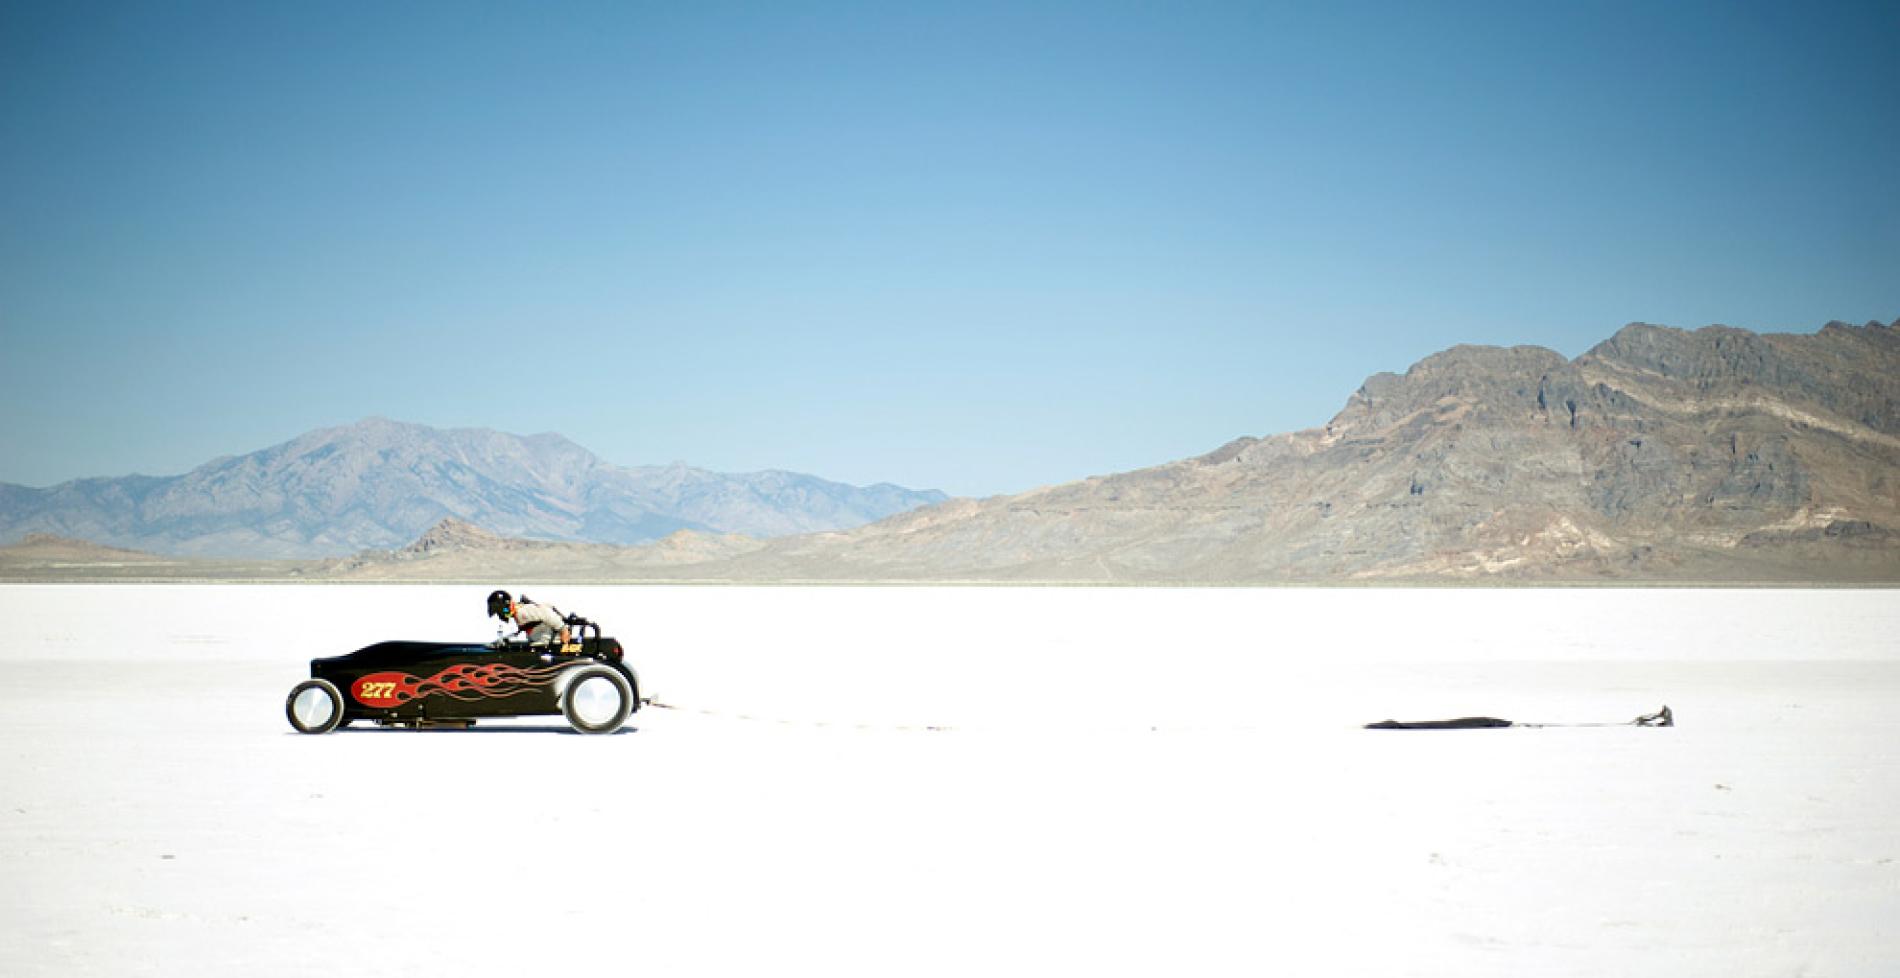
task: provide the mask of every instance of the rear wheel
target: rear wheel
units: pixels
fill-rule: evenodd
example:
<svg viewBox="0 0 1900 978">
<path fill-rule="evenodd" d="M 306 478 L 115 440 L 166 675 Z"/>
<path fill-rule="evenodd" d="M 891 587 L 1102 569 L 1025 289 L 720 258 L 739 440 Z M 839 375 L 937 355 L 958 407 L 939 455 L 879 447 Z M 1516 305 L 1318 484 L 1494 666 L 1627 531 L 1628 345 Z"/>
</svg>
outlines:
<svg viewBox="0 0 1900 978">
<path fill-rule="evenodd" d="M 633 700 L 631 689 L 625 678 L 613 669 L 602 666 L 581 667 L 562 693 L 560 702 L 562 713 L 576 731 L 588 734 L 605 734 L 618 729 L 632 712 Z"/>
<path fill-rule="evenodd" d="M 331 732 L 343 721 L 343 700 L 336 686 L 324 679 L 313 678 L 297 684 L 288 696 L 286 706 L 287 717 L 291 726 L 300 733 L 319 734 Z"/>
</svg>

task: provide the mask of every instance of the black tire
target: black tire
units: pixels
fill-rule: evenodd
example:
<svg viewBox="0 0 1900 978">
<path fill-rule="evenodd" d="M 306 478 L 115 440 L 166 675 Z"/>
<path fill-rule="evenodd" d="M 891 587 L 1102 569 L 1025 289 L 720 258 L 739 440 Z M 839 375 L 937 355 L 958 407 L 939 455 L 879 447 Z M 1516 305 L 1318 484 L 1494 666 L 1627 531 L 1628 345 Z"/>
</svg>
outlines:
<svg viewBox="0 0 1900 978">
<path fill-rule="evenodd" d="M 634 704 L 631 688 L 625 678 L 613 669 L 603 666 L 578 667 L 559 697 L 562 713 L 575 731 L 585 734 L 600 734 L 611 733 L 620 727 L 632 712 Z"/>
<path fill-rule="evenodd" d="M 292 728 L 303 734 L 325 734 L 335 729 L 343 722 L 344 702 L 336 686 L 324 679 L 314 678 L 300 683 L 291 690 L 286 702 L 286 715 Z"/>
</svg>

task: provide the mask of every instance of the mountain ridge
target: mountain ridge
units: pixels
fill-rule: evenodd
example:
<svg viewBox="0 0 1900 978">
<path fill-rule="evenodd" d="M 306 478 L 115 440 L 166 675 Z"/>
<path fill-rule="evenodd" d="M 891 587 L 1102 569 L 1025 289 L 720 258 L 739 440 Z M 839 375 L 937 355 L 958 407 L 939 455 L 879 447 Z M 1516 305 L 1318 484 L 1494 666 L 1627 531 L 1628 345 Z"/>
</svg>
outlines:
<svg viewBox="0 0 1900 978">
<path fill-rule="evenodd" d="M 400 546 L 445 517 L 464 518 L 500 535 L 552 540 L 630 544 L 657 540 L 680 529 L 767 536 L 859 524 L 947 498 L 940 492 L 911 490 L 885 483 L 863 488 L 781 470 L 726 475 L 684 465 L 632 468 L 609 464 L 560 434 L 514 435 L 482 428 L 439 429 L 372 416 L 350 425 L 321 428 L 247 454 L 221 456 L 177 477 L 82 478 L 44 489 L 0 484 L 0 542 L 40 531 L 170 555 L 263 558 L 315 558 Z"/>
<path fill-rule="evenodd" d="M 1691 331 L 1634 322 L 1573 359 L 1540 347 L 1457 346 L 1423 358 L 1402 374 L 1371 374 L 1324 426 L 1235 439 L 1206 453 L 1153 466 L 979 500 L 951 499 L 863 525 L 763 539 L 690 530 L 634 547 L 524 540 L 453 524 L 438 525 L 401 550 L 273 571 L 296 579 L 609 581 L 618 580 L 1222 584 L 1343 583 L 1900 583 L 1900 322 L 1859 326 L 1831 322 L 1815 334 L 1757 334 L 1720 325 Z"/>
<path fill-rule="evenodd" d="M 1815 334 L 1760 334 L 1719 326 L 1693 331 L 1634 323 L 1573 359 L 1543 348 L 1460 346 L 1425 357 L 1402 375 L 1374 373 L 1324 427 L 1237 440 L 1197 457 L 981 501 L 956 501 L 847 531 L 776 540 L 729 569 L 736 577 L 1118 581 L 1168 583 L 1524 579 L 1567 580 L 1900 580 L 1900 553 L 1890 546 L 1900 525 L 1900 443 L 1890 433 L 1900 422 L 1900 324 L 1830 324 Z"/>
</svg>

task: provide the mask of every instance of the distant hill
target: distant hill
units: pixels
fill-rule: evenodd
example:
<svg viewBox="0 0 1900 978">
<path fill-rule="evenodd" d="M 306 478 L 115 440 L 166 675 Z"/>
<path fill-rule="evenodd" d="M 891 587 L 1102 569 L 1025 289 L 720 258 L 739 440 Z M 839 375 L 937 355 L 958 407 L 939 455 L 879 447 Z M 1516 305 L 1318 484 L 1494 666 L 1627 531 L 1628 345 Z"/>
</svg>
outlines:
<svg viewBox="0 0 1900 978">
<path fill-rule="evenodd" d="M 53 565 L 0 550 L 0 576 L 23 580 L 172 578 L 515 581 L 951 581 L 1171 583 L 1384 582 L 1900 583 L 1900 322 L 1859 326 L 1831 323 L 1813 335 L 1765 335 L 1719 326 L 1690 331 L 1635 323 L 1574 360 L 1540 347 L 1456 347 L 1423 359 L 1403 375 L 1372 375 L 1324 428 L 1237 440 L 1199 457 L 988 500 L 950 500 L 856 527 L 777 537 L 685 527 L 638 546 L 518 539 L 519 526 L 636 525 L 637 506 L 588 517 L 541 506 L 539 490 L 486 491 L 484 516 L 440 522 L 398 549 L 369 549 L 341 559 L 249 565 L 204 561 L 135 567 L 110 556 Z M 632 485 L 631 473 L 673 473 L 670 498 L 704 500 L 681 485 L 732 485 L 692 470 L 615 470 L 589 481 L 590 458 L 559 439 L 495 441 L 515 453 L 503 467 L 534 468 L 556 485 Z M 358 440 L 317 439 L 250 464 L 215 463 L 197 485 L 281 485 L 241 473 L 278 470 L 314 453 L 364 450 Z M 403 456 L 358 474 L 353 485 L 408 491 Z M 128 496 L 151 487 L 135 483 L 111 490 Z M 384 498 L 362 488 L 339 499 Z"/>
<path fill-rule="evenodd" d="M 374 418 L 353 425 L 319 430 L 262 451 L 214 460 L 182 476 L 81 479 L 44 489 L 0 484 L 0 543 L 40 532 L 170 555 L 234 558 L 316 558 L 403 546 L 445 518 L 461 519 L 498 535 L 556 541 L 631 545 L 658 540 L 680 530 L 761 537 L 851 527 L 947 498 L 941 493 L 881 484 L 861 488 L 782 470 L 728 475 L 685 466 L 625 467 L 609 464 L 558 434 L 520 436 L 484 429 L 441 429 Z"/>
<path fill-rule="evenodd" d="M 1829 324 L 1814 335 L 1765 335 L 1719 326 L 1692 331 L 1635 323 L 1573 361 L 1547 349 L 1460 346 L 1428 357 L 1403 374 L 1371 376 L 1324 428 L 1232 442 L 1202 457 L 983 501 L 959 500 L 847 531 L 790 537 L 733 560 L 721 573 L 737 579 L 936 579 L 1182 582 L 1456 580 L 1900 581 L 1900 324 Z"/>
<path fill-rule="evenodd" d="M 150 564 L 163 562 L 164 558 L 148 553 L 100 545 L 89 542 L 42 533 L 33 533 L 14 544 L 0 548 L 0 554 L 16 562 L 41 562 L 52 564 L 84 565 L 107 563 L 132 564 Z"/>
<path fill-rule="evenodd" d="M 487 581 L 500 576 L 513 581 L 631 580 L 673 577 L 680 568 L 717 562 L 760 549 L 763 543 L 746 536 L 680 530 L 656 542 L 635 546 L 510 539 L 496 536 L 452 518 L 435 526 L 412 544 L 394 551 L 369 551 L 318 565 L 294 567 L 294 575 L 306 579 Z"/>
</svg>

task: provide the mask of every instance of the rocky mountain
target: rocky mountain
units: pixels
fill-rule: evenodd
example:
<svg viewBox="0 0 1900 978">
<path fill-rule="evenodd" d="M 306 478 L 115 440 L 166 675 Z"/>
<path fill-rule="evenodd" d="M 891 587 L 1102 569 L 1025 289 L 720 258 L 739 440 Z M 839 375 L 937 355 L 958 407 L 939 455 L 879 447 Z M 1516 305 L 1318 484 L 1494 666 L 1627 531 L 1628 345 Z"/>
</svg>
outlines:
<svg viewBox="0 0 1900 978">
<path fill-rule="evenodd" d="M 458 518 L 499 536 L 629 545 L 655 541 L 681 530 L 764 537 L 856 526 L 946 498 L 942 493 L 911 490 L 887 484 L 859 488 L 782 470 L 727 475 L 686 466 L 626 467 L 609 464 L 558 434 L 520 436 L 483 429 L 441 429 L 374 418 L 353 425 L 321 430 L 248 455 L 217 459 L 181 476 L 82 479 L 43 489 L 0 484 L 0 543 L 38 532 L 172 555 L 262 558 L 324 557 L 403 546 L 445 518 Z"/>
<path fill-rule="evenodd" d="M 936 579 L 1188 582 L 1414 580 L 1900 581 L 1900 324 L 1829 324 L 1814 335 L 1765 335 L 1719 326 L 1692 331 L 1635 323 L 1574 360 L 1540 347 L 1457 347 L 1424 359 L 1402 375 L 1373 375 L 1324 428 L 1231 442 L 1204 457 L 982 501 L 956 500 L 852 530 L 784 538 L 729 562 L 719 573 L 739 579 Z"/>
</svg>

